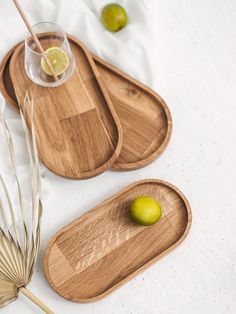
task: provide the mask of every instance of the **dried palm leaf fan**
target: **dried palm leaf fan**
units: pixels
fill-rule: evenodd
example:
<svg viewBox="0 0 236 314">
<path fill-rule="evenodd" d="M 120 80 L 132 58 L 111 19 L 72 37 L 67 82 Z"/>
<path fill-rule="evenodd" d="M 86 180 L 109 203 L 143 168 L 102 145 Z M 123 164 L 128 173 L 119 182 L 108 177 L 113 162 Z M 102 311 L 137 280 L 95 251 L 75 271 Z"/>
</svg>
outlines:
<svg viewBox="0 0 236 314">
<path fill-rule="evenodd" d="M 6 140 L 6 149 L 8 146 L 10 174 L 4 175 L 0 166 L 0 308 L 17 298 L 20 292 L 37 304 L 45 313 L 54 313 L 49 309 L 26 288 L 32 277 L 40 242 L 40 220 L 42 212 L 41 192 L 41 188 L 39 168 L 39 163 L 36 145 L 33 121 L 33 104 L 27 93 L 24 101 L 26 106 L 31 105 L 31 125 L 32 143 L 31 141 L 28 128 L 21 112 L 21 115 L 29 162 L 28 172 L 23 181 L 16 163 L 16 154 L 12 136 L 3 113 L 3 99 L 0 94 L 0 126 Z"/>
</svg>

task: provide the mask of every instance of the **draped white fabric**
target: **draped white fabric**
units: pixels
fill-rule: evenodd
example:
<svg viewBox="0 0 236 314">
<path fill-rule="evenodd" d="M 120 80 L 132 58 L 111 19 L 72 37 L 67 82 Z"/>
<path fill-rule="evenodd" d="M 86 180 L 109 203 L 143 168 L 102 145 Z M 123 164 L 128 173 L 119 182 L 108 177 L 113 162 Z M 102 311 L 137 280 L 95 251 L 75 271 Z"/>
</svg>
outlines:
<svg viewBox="0 0 236 314">
<path fill-rule="evenodd" d="M 155 29 L 153 25 L 152 16 L 148 1 L 134 0 L 112 1 L 122 4 L 128 13 L 129 21 L 126 28 L 117 33 L 111 33 L 104 29 L 100 21 L 100 16 L 103 6 L 111 1 L 104 0 L 19 0 L 32 25 L 42 21 L 49 21 L 57 23 L 67 32 L 79 38 L 91 51 L 133 76 L 152 87 L 154 73 L 151 63 L 152 58 L 156 55 L 155 48 Z M 129 174 L 125 174 L 109 171 L 95 178 L 84 181 L 72 181 L 61 178 L 54 175 L 41 165 L 44 210 L 42 222 L 42 242 L 41 255 L 49 238 L 61 227 L 77 217 L 90 208 L 130 182 L 125 183 L 124 177 L 129 178 Z M 0 4 L 0 59 L 2 59 L 9 49 L 18 42 L 24 39 L 26 29 L 12 1 L 2 0 Z M 8 123 L 12 133 L 17 154 L 18 170 L 22 178 L 27 175 L 28 163 L 22 127 L 19 115 L 5 104 L 5 100 L 0 96 L 0 108 L 5 111 Z M 0 169 L 6 176 L 10 175 L 10 163 L 3 135 L 0 131 Z M 49 288 L 43 279 L 42 270 L 37 274 L 37 268 L 33 279 L 33 285 L 49 292 Z M 41 269 L 41 259 L 37 267 Z M 70 308 L 75 307 L 74 303 Z"/>
<path fill-rule="evenodd" d="M 21 0 L 20 2 L 32 25 L 42 21 L 52 21 L 57 23 L 67 32 L 76 36 L 85 43 L 90 50 L 127 72 L 148 84 L 152 83 L 152 70 L 149 55 L 154 54 L 153 45 L 155 37 L 155 30 L 152 26 L 152 18 L 150 13 L 148 1 L 136 0 L 126 0 L 116 1 L 125 7 L 129 17 L 129 22 L 127 27 L 116 34 L 106 31 L 100 22 L 100 14 L 104 5 L 111 1 L 103 0 L 37 0 L 31 1 Z M 12 2 L 13 1 L 2 0 L 0 10 L 0 27 L 1 31 L 0 50 L 0 59 L 5 54 L 12 45 L 18 41 L 23 39 L 26 32 L 25 28 Z"/>
<path fill-rule="evenodd" d="M 153 79 L 153 70 L 150 61 L 155 53 L 155 30 L 152 24 L 152 18 L 149 7 L 148 2 L 139 0 L 138 1 L 130 0 L 116 1 L 125 8 L 129 17 L 129 21 L 126 28 L 117 33 L 112 33 L 105 30 L 100 21 L 101 9 L 110 1 L 104 0 L 41 0 L 31 1 L 21 0 L 19 1 L 29 20 L 32 25 L 42 21 L 49 21 L 54 22 L 61 26 L 65 31 L 77 37 L 86 44 L 91 51 L 133 76 L 147 84 L 152 85 Z M 0 47 L 0 58 L 2 58 L 12 46 L 23 39 L 27 31 L 12 1 L 5 0 L 1 2 L 0 17 L 0 28 L 1 32 Z M 18 163 L 19 171 L 23 172 L 27 167 L 25 157 L 25 147 L 21 144 L 24 140 L 19 116 L 13 113 L 7 107 L 7 113 L 12 118 L 8 122 L 15 137 L 15 143 L 18 155 Z M 1 140 L 0 148 L 1 164 L 2 171 L 8 171 L 8 155 L 4 153 L 6 148 L 3 141 Z M 50 180 L 44 180 L 44 200 L 49 190 L 53 199 L 55 196 L 53 191 L 54 185 Z M 67 194 L 66 190 L 73 194 L 74 193 L 70 183 L 66 180 L 54 177 L 54 180 L 61 183 L 63 190 Z M 44 179 L 51 175 L 47 169 L 42 164 L 42 174 Z M 4 99 L 0 98 L 1 108 L 5 104 Z M 78 183 L 74 184 L 76 192 Z"/>
</svg>

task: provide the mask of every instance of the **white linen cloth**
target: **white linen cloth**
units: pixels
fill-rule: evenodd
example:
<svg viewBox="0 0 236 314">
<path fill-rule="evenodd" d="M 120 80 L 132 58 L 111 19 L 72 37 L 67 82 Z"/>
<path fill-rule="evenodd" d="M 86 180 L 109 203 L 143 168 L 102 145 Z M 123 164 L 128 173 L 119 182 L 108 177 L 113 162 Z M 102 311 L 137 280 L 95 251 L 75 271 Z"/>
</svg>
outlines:
<svg viewBox="0 0 236 314">
<path fill-rule="evenodd" d="M 123 6 L 127 12 L 129 19 L 127 27 L 116 34 L 109 32 L 105 29 L 100 21 L 101 11 L 104 6 L 111 2 L 108 0 L 46 0 L 28 1 L 22 0 L 19 1 L 31 24 L 32 25 L 44 21 L 54 22 L 62 27 L 64 31 L 77 37 L 86 44 L 91 51 L 138 79 L 151 86 L 153 81 L 153 70 L 150 61 L 155 54 L 155 29 L 152 23 L 152 17 L 148 2 L 140 0 L 136 1 L 132 0 L 115 1 Z M 0 61 L 10 48 L 18 42 L 23 40 L 27 31 L 23 22 L 12 1 L 3 0 L 1 4 L 0 17 L 0 29 L 1 33 L 0 46 Z M 20 167 L 23 168 L 24 160 L 24 152 L 23 145 L 19 144 L 18 137 L 22 137 L 21 124 L 18 115 L 14 115 L 14 119 L 11 119 L 10 124 L 14 124 L 15 129 L 13 128 L 17 138 L 16 145 L 23 148 L 18 151 L 21 157 L 21 162 Z M 42 166 L 44 170 L 44 176 L 47 177 L 50 173 Z M 67 190 L 67 180 L 59 179 L 63 181 Z M 48 189 L 53 195 L 53 187 Z M 7 162 L 7 154 L 4 159 L 2 162 Z"/>
<path fill-rule="evenodd" d="M 29 1 L 21 0 L 20 2 L 32 25 L 44 21 L 51 21 L 55 22 L 63 28 L 66 32 L 74 35 L 84 42 L 91 51 L 117 66 L 121 69 L 129 73 L 148 84 L 151 84 L 153 75 L 149 55 L 155 54 L 153 48 L 155 40 L 155 29 L 152 25 L 152 15 L 151 17 L 148 1 L 136 0 L 123 0 L 117 2 L 124 6 L 128 14 L 129 22 L 126 28 L 115 34 L 106 31 L 100 21 L 100 17 L 101 11 L 105 4 L 110 3 L 109 0 L 41 0 Z M 1 31 L 0 50 L 0 59 L 6 53 L 12 45 L 24 38 L 26 31 L 25 26 L 22 21 L 12 2 L 13 1 L 2 0 L 0 10 L 0 27 Z"/>
<path fill-rule="evenodd" d="M 133 76 L 149 85 L 153 82 L 153 71 L 150 61 L 155 53 L 155 30 L 152 24 L 151 10 L 149 8 L 148 2 L 144 1 L 125 0 L 116 2 L 121 4 L 127 12 L 129 19 L 127 27 L 116 34 L 107 31 L 100 22 L 101 10 L 110 1 L 106 0 L 46 0 L 28 1 L 20 0 L 21 5 L 29 20 L 32 25 L 44 21 L 54 22 L 61 26 L 66 32 L 75 36 L 85 43 L 91 51 Z M 12 1 L 3 0 L 1 4 L 0 17 L 0 29 L 1 33 L 0 48 L 0 59 L 2 59 L 9 49 L 18 42 L 23 40 L 27 31 L 23 22 Z M 26 167 L 24 154 L 25 152 L 24 147 L 21 142 L 22 138 L 21 123 L 19 117 L 7 108 L 7 112 L 12 118 L 8 121 L 15 135 L 15 144 L 18 149 L 19 169 Z M 54 177 L 42 164 L 43 178 L 53 177 L 55 181 L 60 182 L 59 186 L 63 186 L 63 190 L 67 196 L 67 190 L 74 194 L 71 184 L 76 188 L 80 183 L 69 183 L 61 178 Z M 3 144 L 1 149 L 2 169 L 7 171 L 8 155 L 3 153 L 6 148 Z M 54 199 L 54 184 L 49 180 L 48 185 L 44 192 L 44 198 L 49 192 Z M 3 106 L 3 101 L 1 98 L 1 105 Z M 0 142 L 5 143 L 1 139 Z"/>
<path fill-rule="evenodd" d="M 117 33 L 112 33 L 104 29 L 100 21 L 101 9 L 111 1 L 103 0 L 39 0 L 33 1 L 19 0 L 21 5 L 32 25 L 42 21 L 54 22 L 61 26 L 66 32 L 75 36 L 85 43 L 90 50 L 119 68 L 147 84 L 151 85 L 153 81 L 153 70 L 150 61 L 155 54 L 155 29 L 152 24 L 151 12 L 148 1 L 134 0 L 113 1 L 122 4 L 127 12 L 129 19 L 127 27 Z M 79 216 L 84 212 L 126 185 L 122 178 L 127 175 L 109 171 L 95 178 L 85 181 L 71 181 L 55 176 L 41 164 L 43 187 L 43 194 L 44 212 L 42 222 L 42 246 L 40 252 L 41 256 L 49 238 L 63 226 Z M 0 61 L 11 47 L 23 39 L 27 31 L 12 1 L 2 0 L 0 6 Z M 21 176 L 26 174 L 28 166 L 28 160 L 24 140 L 23 132 L 19 115 L 6 105 L 5 112 L 12 133 L 17 154 L 18 169 Z M 5 141 L 2 132 L 0 132 L 0 169 L 7 177 L 10 172 L 9 158 Z M 42 285 L 41 289 L 50 291 L 43 277 L 42 270 L 40 270 L 39 279 L 36 272 L 32 284 L 38 287 Z M 2 111 L 5 106 L 4 99 L 0 96 L 0 104 Z M 41 269 L 42 256 L 37 267 Z M 132 182 L 128 180 L 127 184 Z"/>
<path fill-rule="evenodd" d="M 56 314 L 190 314 L 236 314 L 236 308 L 236 227 L 236 204 L 235 181 L 236 151 L 236 108 L 235 104 L 236 94 L 236 39 L 235 35 L 236 23 L 236 0 L 131 0 L 121 1 L 129 14 L 129 25 L 117 34 L 110 33 L 103 28 L 99 20 L 101 7 L 109 1 L 99 0 L 20 0 L 22 5 L 32 24 L 42 21 L 53 21 L 59 24 L 68 32 L 76 36 L 87 44 L 89 49 L 153 88 L 165 99 L 172 113 L 174 124 L 172 138 L 164 154 L 152 164 L 140 170 L 124 173 L 108 171 L 94 178 L 83 181 L 70 181 L 54 175 L 42 166 L 44 203 L 44 210 L 42 222 L 42 238 L 40 252 L 36 270 L 29 288 L 52 308 Z M 101 301 L 93 304 L 76 304 L 62 299 L 49 287 L 43 275 L 42 258 L 47 242 L 56 231 L 114 193 L 136 180 L 154 177 L 164 179 L 178 186 L 185 194 L 189 200 L 193 211 L 193 224 L 189 235 L 182 245 L 136 278 Z M 0 0 L 0 59 L 18 41 L 23 39 L 26 30 L 10 0 Z M 6 107 L 5 111 L 17 146 L 19 165 L 23 174 L 26 166 L 21 125 L 18 114 Z M 4 314 L 19 314 L 42 313 L 21 296 L 17 301 L 0 311 Z M 8 172 L 8 164 L 0 133 L 0 167 Z"/>
</svg>

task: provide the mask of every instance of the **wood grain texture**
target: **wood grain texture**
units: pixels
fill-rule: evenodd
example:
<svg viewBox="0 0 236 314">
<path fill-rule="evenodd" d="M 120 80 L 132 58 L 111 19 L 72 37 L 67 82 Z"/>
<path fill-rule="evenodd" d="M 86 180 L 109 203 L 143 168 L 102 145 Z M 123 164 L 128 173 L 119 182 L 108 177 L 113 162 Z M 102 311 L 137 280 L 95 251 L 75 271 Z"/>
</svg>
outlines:
<svg viewBox="0 0 236 314">
<path fill-rule="evenodd" d="M 50 170 L 59 175 L 67 178 L 76 179 L 85 179 L 99 174 L 110 168 L 117 158 L 120 152 L 122 144 L 122 129 L 119 121 L 103 82 L 90 55 L 82 44 L 78 42 L 71 42 L 71 47 L 76 60 L 77 68 L 71 79 L 59 87 L 49 88 L 42 87 L 33 83 L 28 77 L 24 68 L 24 43 L 20 44 L 15 50 L 12 56 L 10 66 L 10 74 L 18 103 L 23 108 L 25 94 L 27 90 L 30 90 L 34 100 L 34 119 L 38 149 L 41 160 Z M 31 108 L 26 106 L 24 113 L 29 125 Z M 47 46 L 50 34 L 40 38 L 42 43 Z"/>
<path fill-rule="evenodd" d="M 161 180 L 149 179 L 137 182 L 120 191 L 73 222 L 59 231 L 48 244 L 44 256 L 44 270 L 46 278 L 53 289 L 64 298 L 77 302 L 86 302 L 95 301 L 105 296 L 126 282 L 181 243 L 188 233 L 191 225 L 191 211 L 189 203 L 183 194 L 174 186 Z M 134 198 L 141 195 L 148 195 L 158 200 L 162 207 L 163 215 L 159 222 L 152 226 L 146 227 L 140 226 L 132 222 L 128 215 L 128 209 L 131 202 Z"/>
<path fill-rule="evenodd" d="M 167 105 L 159 95 L 143 84 L 94 55 L 93 57 L 105 83 L 116 111 L 121 123 L 123 131 L 123 144 L 121 152 L 113 167 L 114 170 L 130 170 L 142 168 L 155 160 L 166 148 L 170 138 L 172 129 L 172 120 L 170 112 Z"/>
<path fill-rule="evenodd" d="M 147 165 L 160 156 L 167 146 L 171 135 L 172 127 L 172 121 L 170 112 L 164 100 L 156 93 L 144 85 L 95 55 L 93 55 L 94 61 L 107 89 L 114 106 L 123 130 L 123 143 L 121 153 L 112 168 L 116 170 L 131 170 L 141 168 Z M 14 47 L 7 55 L 2 62 L 1 66 L 3 70 L 0 80 L 0 88 L 4 94 L 9 103 L 16 108 L 19 108 L 15 97 L 14 90 L 9 73 L 9 65 L 12 53 L 15 49 Z M 75 43 L 79 40 L 74 37 L 69 35 L 70 42 Z"/>
</svg>

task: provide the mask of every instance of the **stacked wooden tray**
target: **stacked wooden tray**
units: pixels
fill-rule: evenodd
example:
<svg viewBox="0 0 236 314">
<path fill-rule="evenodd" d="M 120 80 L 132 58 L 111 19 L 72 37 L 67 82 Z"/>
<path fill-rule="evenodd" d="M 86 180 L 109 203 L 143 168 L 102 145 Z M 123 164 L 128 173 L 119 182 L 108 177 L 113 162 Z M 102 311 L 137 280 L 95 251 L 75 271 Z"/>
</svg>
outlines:
<svg viewBox="0 0 236 314">
<path fill-rule="evenodd" d="M 20 43 L 10 50 L 0 65 L 0 90 L 11 105 L 17 109 L 21 109 L 30 127 L 32 108 L 25 103 L 26 91 L 32 95 L 34 104 L 34 122 L 38 149 L 41 161 L 52 171 L 58 175 L 73 179 L 85 179 L 99 174 L 110 168 L 117 170 L 131 170 L 143 167 L 155 160 L 165 149 L 169 141 L 172 128 L 172 121 L 168 107 L 160 96 L 139 82 L 89 52 L 79 40 L 72 36 L 68 36 L 72 50 L 76 59 L 77 69 L 70 80 L 61 86 L 54 88 L 41 87 L 33 83 L 27 76 L 24 69 L 24 43 Z M 63 297 L 76 302 L 88 302 L 98 300 L 111 292 L 180 244 L 188 234 L 191 224 L 191 209 L 185 196 L 174 186 L 161 180 L 149 179 L 134 183 L 111 197 L 57 233 L 48 244 L 44 257 L 44 270 L 46 278 L 53 289 Z M 141 195 L 147 195 L 159 201 L 163 212 L 162 218 L 153 226 L 145 227 L 134 224 L 128 217 L 128 209 L 132 200 Z M 41 35 L 41 40 L 47 42 L 49 34 Z"/>
<path fill-rule="evenodd" d="M 110 168 L 117 170 L 131 170 L 143 167 L 155 160 L 164 150 L 168 144 L 172 128 L 172 121 L 168 107 L 161 97 L 150 89 L 96 56 L 92 56 L 80 41 L 72 36 L 68 36 L 72 50 L 76 58 L 77 70 L 69 82 L 55 88 L 49 88 L 41 87 L 33 83 L 27 76 L 24 69 L 24 43 L 20 43 L 11 49 L 5 57 L 0 66 L 0 89 L 8 102 L 16 108 L 20 106 L 29 123 L 30 117 L 30 108 L 24 107 L 24 98 L 27 90 L 33 95 L 35 112 L 34 119 L 36 131 L 37 143 L 41 161 L 53 172 L 64 177 L 74 179 L 85 179 L 97 175 Z M 42 39 L 48 41 L 48 34 Z"/>
</svg>

